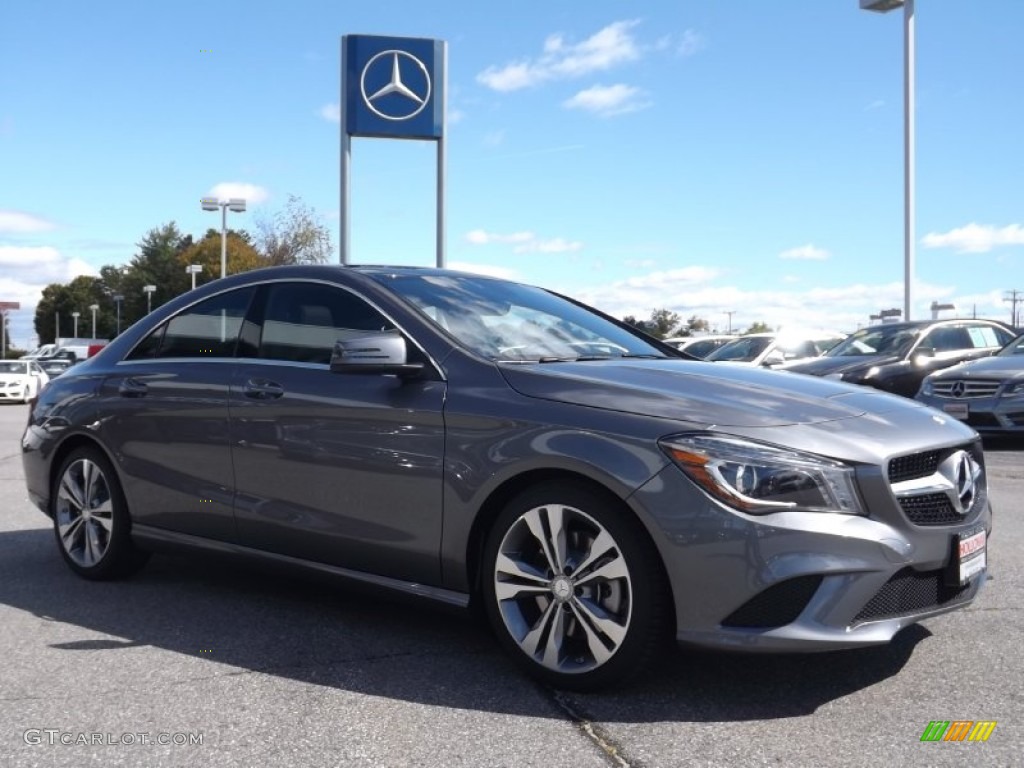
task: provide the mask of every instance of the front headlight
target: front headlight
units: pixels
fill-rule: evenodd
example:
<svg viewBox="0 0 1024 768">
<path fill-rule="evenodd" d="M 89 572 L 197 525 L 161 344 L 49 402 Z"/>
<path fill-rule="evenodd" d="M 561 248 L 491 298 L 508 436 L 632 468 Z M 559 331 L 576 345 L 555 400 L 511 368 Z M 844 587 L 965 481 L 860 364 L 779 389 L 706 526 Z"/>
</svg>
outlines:
<svg viewBox="0 0 1024 768">
<path fill-rule="evenodd" d="M 1019 381 L 1008 385 L 1004 393 L 1004 396 L 1024 396 L 1024 381 Z"/>
<path fill-rule="evenodd" d="M 932 381 L 930 377 L 926 377 L 923 381 L 918 394 L 925 396 L 932 396 L 934 392 L 934 386 Z"/>
<path fill-rule="evenodd" d="M 849 514 L 865 514 L 855 487 L 853 468 L 835 460 L 760 443 L 742 438 L 701 434 L 683 434 L 664 439 L 660 444 L 665 453 L 702 489 L 717 499 L 742 512 L 757 514 L 785 511 L 839 512 Z"/>
<path fill-rule="evenodd" d="M 823 378 L 827 379 L 838 380 L 843 380 L 845 374 L 841 373 L 828 373 L 830 374 L 825 374 Z"/>
</svg>

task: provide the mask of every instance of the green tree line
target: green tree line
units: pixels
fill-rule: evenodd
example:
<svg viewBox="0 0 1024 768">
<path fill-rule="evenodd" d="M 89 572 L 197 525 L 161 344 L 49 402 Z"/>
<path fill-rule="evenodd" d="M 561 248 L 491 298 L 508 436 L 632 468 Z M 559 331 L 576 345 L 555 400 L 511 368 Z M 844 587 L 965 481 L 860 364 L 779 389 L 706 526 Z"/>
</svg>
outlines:
<svg viewBox="0 0 1024 768">
<path fill-rule="evenodd" d="M 147 314 L 147 296 L 143 289 L 148 285 L 157 286 L 150 299 L 153 309 L 191 289 L 192 276 L 185 271 L 189 265 L 198 264 L 203 268 L 196 276 L 197 286 L 220 277 L 221 251 L 221 232 L 211 227 L 199 240 L 181 232 L 173 221 L 148 231 L 138 244 L 136 254 L 124 265 L 104 265 L 97 276 L 78 276 L 65 284 L 53 283 L 45 287 L 35 312 L 34 325 L 40 344 L 52 343 L 58 335 L 65 338 L 74 335 L 74 312 L 79 312 L 78 337 L 93 337 L 93 313 L 90 307 L 96 306 L 96 338 L 113 339 L 118 332 L 118 304 L 113 297 L 124 296 L 120 306 L 120 331 L 124 330 Z M 324 263 L 331 257 L 332 246 L 329 232 L 311 209 L 295 196 L 291 196 L 283 209 L 270 217 L 257 220 L 257 231 L 254 236 L 244 230 L 229 230 L 226 237 L 227 273 L 233 274 L 263 267 L 305 263 Z"/>
</svg>

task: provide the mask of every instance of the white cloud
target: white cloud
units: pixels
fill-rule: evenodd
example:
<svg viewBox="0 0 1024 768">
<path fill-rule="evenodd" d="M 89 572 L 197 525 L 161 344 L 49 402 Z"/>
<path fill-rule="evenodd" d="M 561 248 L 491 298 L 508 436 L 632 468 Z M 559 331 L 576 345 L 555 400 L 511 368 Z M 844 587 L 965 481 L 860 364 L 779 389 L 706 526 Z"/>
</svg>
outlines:
<svg viewBox="0 0 1024 768">
<path fill-rule="evenodd" d="M 0 210 L 0 233 L 31 233 L 47 231 L 56 228 L 52 222 L 27 213 L 11 210 Z"/>
<path fill-rule="evenodd" d="M 208 196 L 216 197 L 222 200 L 230 198 L 244 198 L 249 205 L 257 205 L 266 201 L 269 197 L 269 192 L 264 188 L 253 184 L 238 182 L 221 182 L 212 187 L 208 192 Z"/>
<path fill-rule="evenodd" d="M 676 49 L 678 54 L 686 57 L 695 55 L 706 48 L 706 41 L 700 34 L 691 29 L 685 30 L 679 43 Z"/>
<path fill-rule="evenodd" d="M 640 20 L 625 20 L 612 23 L 580 43 L 568 44 L 562 35 L 551 35 L 545 40 L 540 57 L 509 63 L 502 67 L 491 66 L 476 76 L 478 82 L 496 91 L 507 92 L 538 85 L 549 80 L 579 77 L 598 71 L 605 71 L 623 63 L 641 58 L 641 49 L 630 32 Z"/>
<path fill-rule="evenodd" d="M 653 259 L 629 259 L 625 261 L 625 266 L 632 269 L 651 269 L 657 266 L 657 261 Z"/>
<path fill-rule="evenodd" d="M 521 279 L 518 273 L 513 269 L 500 266 L 457 261 L 448 262 L 447 267 L 454 270 L 467 272 L 510 280 L 516 280 Z"/>
<path fill-rule="evenodd" d="M 990 251 L 997 246 L 1024 245 L 1024 225 L 1014 224 L 999 228 L 989 225 L 981 225 L 973 222 L 965 226 L 942 233 L 929 233 L 921 241 L 927 248 L 952 248 L 961 253 L 982 253 Z"/>
<path fill-rule="evenodd" d="M 583 243 L 579 241 L 570 241 L 560 237 L 544 240 L 534 239 L 517 246 L 513 249 L 513 253 L 560 253 L 575 252 L 582 249 Z"/>
<path fill-rule="evenodd" d="M 340 124 L 341 116 L 340 104 L 336 103 L 329 103 L 320 108 L 317 113 L 322 118 L 330 122 Z"/>
<path fill-rule="evenodd" d="M 570 109 L 582 109 L 606 117 L 638 111 L 651 106 L 652 103 L 639 88 L 623 84 L 617 84 L 609 86 L 596 85 L 579 92 L 562 103 L 563 107 Z"/>
<path fill-rule="evenodd" d="M 819 261 L 828 259 L 830 255 L 828 251 L 817 247 L 810 243 L 805 245 L 789 249 L 784 251 L 779 254 L 779 258 L 790 260 L 814 260 Z"/>
<path fill-rule="evenodd" d="M 476 245 L 481 245 L 493 243 L 521 243 L 533 240 L 535 236 L 532 232 L 526 231 L 508 234 L 491 233 L 481 229 L 477 229 L 466 233 L 465 240 L 470 243 Z"/>
</svg>

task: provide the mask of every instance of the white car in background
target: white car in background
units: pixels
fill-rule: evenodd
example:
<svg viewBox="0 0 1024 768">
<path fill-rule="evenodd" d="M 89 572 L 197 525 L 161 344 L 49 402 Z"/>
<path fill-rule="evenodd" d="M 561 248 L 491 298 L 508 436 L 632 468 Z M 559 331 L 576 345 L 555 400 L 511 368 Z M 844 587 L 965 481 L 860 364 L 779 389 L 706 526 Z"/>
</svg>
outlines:
<svg viewBox="0 0 1024 768">
<path fill-rule="evenodd" d="M 779 332 L 747 334 L 727 343 L 710 353 L 705 359 L 709 361 L 742 363 L 772 368 L 800 360 L 817 357 L 845 338 L 846 334 L 828 330 L 798 330 L 794 329 Z"/>
<path fill-rule="evenodd" d="M 14 401 L 27 403 L 41 391 L 49 382 L 49 377 L 34 360 L 22 360 L 0 360 L 0 401 Z"/>
<path fill-rule="evenodd" d="M 713 351 L 736 338 L 736 335 L 718 335 L 706 334 L 684 337 L 676 337 L 665 339 L 665 343 L 669 344 L 698 358 L 704 358 Z"/>
</svg>

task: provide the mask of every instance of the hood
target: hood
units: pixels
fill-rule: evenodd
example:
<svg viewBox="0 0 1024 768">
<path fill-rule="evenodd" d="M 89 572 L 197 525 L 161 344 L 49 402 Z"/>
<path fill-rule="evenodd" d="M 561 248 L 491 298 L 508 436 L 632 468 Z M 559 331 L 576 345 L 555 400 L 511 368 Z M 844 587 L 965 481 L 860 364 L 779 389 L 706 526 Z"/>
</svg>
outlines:
<svg viewBox="0 0 1024 768">
<path fill-rule="evenodd" d="M 1018 378 L 1024 378 L 1024 355 L 1019 354 L 1012 356 L 997 356 L 987 357 L 959 364 L 931 375 L 931 380 L 942 379 L 995 378 L 1001 379 Z"/>
<path fill-rule="evenodd" d="M 881 366 L 900 362 L 901 358 L 896 356 L 870 355 L 858 355 L 854 356 L 825 356 L 792 363 L 781 366 L 781 370 L 791 371 L 818 376 L 823 376 L 834 373 L 847 373 L 876 366 Z"/>
<path fill-rule="evenodd" d="M 829 422 L 860 417 L 869 411 L 876 415 L 894 411 L 915 411 L 923 405 L 907 399 L 848 384 L 754 367 L 682 360 L 619 360 L 498 366 L 511 387 L 524 396 L 685 422 L 707 426 L 756 428 Z"/>
</svg>

